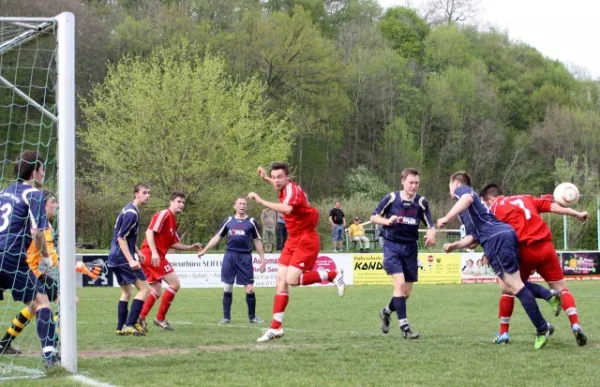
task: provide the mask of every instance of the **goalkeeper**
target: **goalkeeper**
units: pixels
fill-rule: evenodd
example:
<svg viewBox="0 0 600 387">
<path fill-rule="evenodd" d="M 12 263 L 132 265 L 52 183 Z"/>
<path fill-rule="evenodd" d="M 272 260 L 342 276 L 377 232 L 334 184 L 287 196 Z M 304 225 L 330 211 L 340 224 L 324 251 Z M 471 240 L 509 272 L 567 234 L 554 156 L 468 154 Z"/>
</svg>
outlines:
<svg viewBox="0 0 600 387">
<path fill-rule="evenodd" d="M 58 293 L 59 287 L 57 281 L 49 275 L 45 274 L 47 270 L 58 265 L 58 256 L 54 241 L 54 235 L 52 226 L 48 222 L 48 226 L 44 231 L 44 237 L 49 255 L 49 259 L 42 258 L 41 252 L 32 243 L 27 251 L 27 256 L 26 260 L 30 269 L 38 279 L 40 283 L 44 285 L 49 301 L 58 302 Z M 24 307 L 20 312 L 13 320 L 12 324 L 7 330 L 5 335 L 0 341 L 0 354 L 21 354 L 21 351 L 12 347 L 11 344 L 14 339 L 18 337 L 31 320 L 35 314 L 30 305 Z M 103 261 L 99 259 L 87 265 L 82 262 L 77 262 L 75 270 L 87 275 L 95 281 L 103 269 Z M 45 204 L 46 211 L 49 221 L 55 217 L 58 208 L 58 204 L 55 196 L 44 190 Z"/>
</svg>

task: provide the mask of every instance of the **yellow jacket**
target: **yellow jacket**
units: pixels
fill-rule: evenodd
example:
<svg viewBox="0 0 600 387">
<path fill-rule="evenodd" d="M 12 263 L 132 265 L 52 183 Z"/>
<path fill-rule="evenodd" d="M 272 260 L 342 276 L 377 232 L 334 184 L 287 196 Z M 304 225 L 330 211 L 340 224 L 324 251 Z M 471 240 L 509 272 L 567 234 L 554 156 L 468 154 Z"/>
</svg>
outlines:
<svg viewBox="0 0 600 387">
<path fill-rule="evenodd" d="M 366 235 L 363 227 L 361 224 L 357 224 L 353 223 L 349 228 L 348 231 L 351 237 L 358 237 Z"/>
<path fill-rule="evenodd" d="M 43 274 L 39 269 L 39 266 L 42 260 L 41 252 L 34 245 L 32 242 L 27 251 L 27 255 L 26 260 L 30 268 L 36 277 L 38 277 Z M 48 228 L 44 230 L 44 235 L 46 242 L 47 249 L 52 262 L 52 266 L 56 266 L 58 263 L 58 254 L 55 247 L 53 235 L 53 230 L 51 225 L 48 225 Z"/>
</svg>

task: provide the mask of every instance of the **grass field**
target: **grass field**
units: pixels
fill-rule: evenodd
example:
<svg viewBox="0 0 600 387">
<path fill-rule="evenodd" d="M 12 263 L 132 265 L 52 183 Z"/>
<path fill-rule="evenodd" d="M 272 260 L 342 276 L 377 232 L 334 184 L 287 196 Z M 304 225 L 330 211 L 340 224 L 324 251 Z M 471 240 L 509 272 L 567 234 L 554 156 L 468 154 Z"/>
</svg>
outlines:
<svg viewBox="0 0 600 387">
<path fill-rule="evenodd" d="M 583 325 L 590 338 L 587 347 L 579 348 L 570 332 L 567 316 L 552 317 L 548 305 L 541 305 L 542 312 L 556 325 L 556 332 L 547 346 L 540 351 L 533 350 L 534 331 L 520 306 L 516 305 L 511 328 L 512 344 L 499 346 L 490 343 L 497 328 L 497 304 L 498 290 L 496 285 L 417 285 L 408 303 L 409 322 L 423 336 L 417 341 L 403 341 L 394 319 L 392 332 L 382 336 L 379 326 L 378 310 L 389 300 L 390 288 L 380 286 L 350 286 L 345 297 L 338 298 L 335 288 L 292 288 L 290 303 L 286 311 L 285 337 L 267 344 L 254 342 L 268 324 L 258 327 L 247 324 L 245 300 L 242 289 L 235 289 L 231 326 L 217 326 L 221 313 L 221 292 L 217 289 L 181 289 L 168 316 L 176 332 L 163 332 L 153 327 L 147 337 L 118 337 L 114 335 L 119 289 L 79 289 L 80 304 L 78 317 L 79 369 L 82 374 L 103 382 L 124 386 L 164 385 L 233 386 L 253 385 L 268 386 L 369 386 L 394 385 L 427 386 L 541 386 L 594 386 L 600 384 L 600 341 L 595 339 L 600 333 L 599 282 L 568 283 L 576 298 Z M 31 381 L 10 381 L 6 385 L 66 386 L 78 384 L 60 371 L 49 378 Z M 257 289 L 258 315 L 269 321 L 274 289 Z M 34 328 L 29 326 L 15 346 L 31 346 L 31 351 L 39 351 Z M 39 364 L 37 354 L 16 359 L 14 364 L 24 361 Z M 11 361 L 6 356 L 0 362 Z"/>
</svg>

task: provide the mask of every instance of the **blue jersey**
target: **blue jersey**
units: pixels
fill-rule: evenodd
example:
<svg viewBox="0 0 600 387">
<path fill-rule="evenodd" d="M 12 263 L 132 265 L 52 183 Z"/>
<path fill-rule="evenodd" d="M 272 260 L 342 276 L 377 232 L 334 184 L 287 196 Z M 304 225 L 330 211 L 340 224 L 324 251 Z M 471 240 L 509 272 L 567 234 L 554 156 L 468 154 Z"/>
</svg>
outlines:
<svg viewBox="0 0 600 387">
<path fill-rule="evenodd" d="M 224 221 L 222 226 L 218 233 L 221 238 L 227 236 L 227 243 L 226 250 L 245 253 L 249 253 L 252 251 L 253 241 L 256 239 L 261 239 L 258 229 L 257 223 L 255 219 L 251 217 L 246 217 L 243 219 L 239 219 L 234 216 L 230 216 Z"/>
<path fill-rule="evenodd" d="M 463 195 L 471 195 L 473 198 L 473 203 L 464 211 L 458 216 L 465 227 L 467 235 L 471 235 L 482 245 L 493 236 L 499 233 L 509 231 L 514 231 L 510 226 L 498 220 L 494 215 L 490 213 L 488 209 L 483 203 L 477 193 L 473 191 L 472 187 L 468 186 L 458 186 L 454 193 L 454 198 L 457 202 Z"/>
<path fill-rule="evenodd" d="M 23 257 L 23 261 L 32 239 L 31 230 L 42 230 L 48 227 L 48 222 L 45 209 L 45 199 L 43 194 L 40 190 L 22 182 L 18 182 L 9 186 L 0 192 L 0 255 L 4 256 L 0 260 L 3 267 L 7 264 L 16 267 Z M 5 260 L 11 261 L 13 262 L 5 262 Z"/>
<path fill-rule="evenodd" d="M 122 210 L 117 218 L 107 262 L 107 266 L 119 266 L 128 264 L 128 262 L 118 243 L 118 237 L 125 239 L 131 256 L 135 256 L 138 231 L 139 229 L 139 215 L 137 207 L 132 203 L 128 203 Z"/>
<path fill-rule="evenodd" d="M 419 228 L 419 224 L 423 221 L 428 228 L 434 227 L 434 225 L 427 200 L 418 194 L 411 200 L 402 200 L 401 191 L 397 191 L 387 194 L 372 213 L 374 215 L 379 215 L 385 218 L 389 218 L 394 215 L 398 216 L 398 221 L 391 226 L 383 226 L 382 231 L 382 236 L 388 241 L 405 243 L 416 242 L 419 238 L 418 232 Z"/>
</svg>

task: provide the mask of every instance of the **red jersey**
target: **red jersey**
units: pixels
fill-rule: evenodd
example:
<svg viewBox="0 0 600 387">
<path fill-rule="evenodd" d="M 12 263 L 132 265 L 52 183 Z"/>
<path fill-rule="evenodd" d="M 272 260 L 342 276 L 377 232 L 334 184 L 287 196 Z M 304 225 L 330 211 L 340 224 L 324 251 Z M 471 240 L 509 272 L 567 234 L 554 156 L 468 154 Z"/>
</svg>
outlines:
<svg viewBox="0 0 600 387">
<path fill-rule="evenodd" d="M 279 201 L 282 203 L 291 205 L 293 208 L 290 214 L 282 214 L 288 232 L 291 237 L 295 236 L 309 230 L 315 230 L 318 224 L 319 214 L 317 209 L 309 205 L 307 196 L 304 192 L 295 182 L 290 180 L 284 189 L 279 192 Z"/>
<path fill-rule="evenodd" d="M 552 241 L 552 237 L 550 229 L 539 213 L 550 212 L 552 201 L 552 195 L 546 195 L 538 198 L 530 195 L 516 195 L 514 196 L 499 196 L 490 208 L 490 212 L 496 216 L 499 220 L 512 226 L 515 230 L 520 244 L 527 245 L 542 241 Z"/>
<path fill-rule="evenodd" d="M 154 239 L 156 248 L 161 258 L 165 257 L 170 247 L 174 244 L 179 243 L 179 238 L 177 234 L 177 223 L 175 214 L 168 209 L 165 209 L 154 214 L 148 229 L 154 231 Z M 141 250 L 144 255 L 150 255 L 151 251 L 148 244 L 147 239 L 144 239 Z"/>
</svg>

